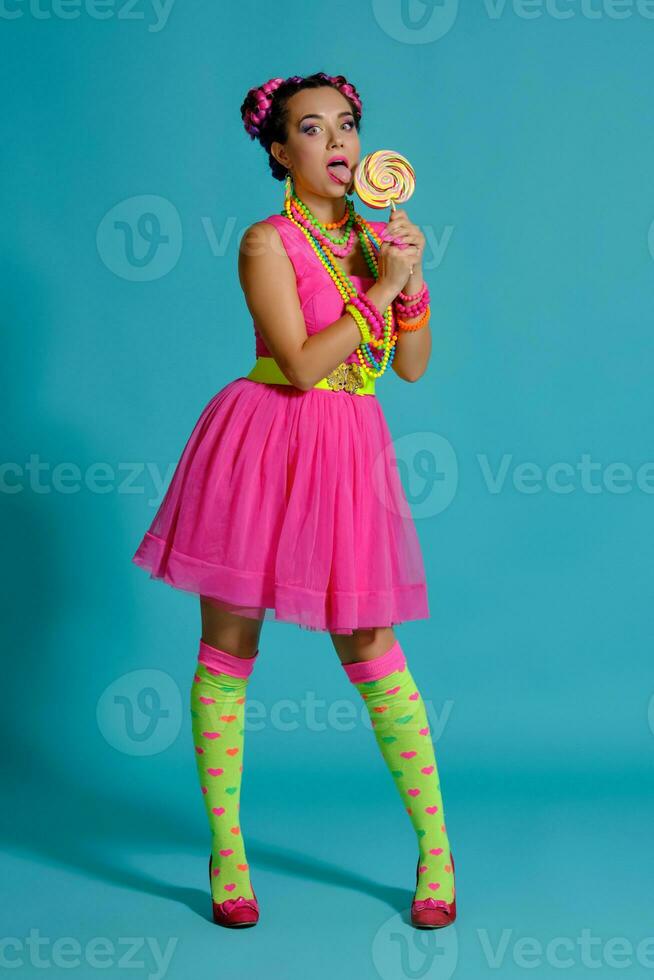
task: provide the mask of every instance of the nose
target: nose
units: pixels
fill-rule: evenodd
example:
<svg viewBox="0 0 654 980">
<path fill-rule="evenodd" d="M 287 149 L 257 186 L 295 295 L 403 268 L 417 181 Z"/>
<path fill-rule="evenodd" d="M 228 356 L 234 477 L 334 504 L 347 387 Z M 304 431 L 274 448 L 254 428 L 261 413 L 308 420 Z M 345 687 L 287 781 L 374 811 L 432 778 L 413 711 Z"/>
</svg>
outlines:
<svg viewBox="0 0 654 980">
<path fill-rule="evenodd" d="M 338 131 L 331 137 L 330 141 L 330 145 L 334 146 L 343 144 L 343 137 L 342 132 Z"/>
</svg>

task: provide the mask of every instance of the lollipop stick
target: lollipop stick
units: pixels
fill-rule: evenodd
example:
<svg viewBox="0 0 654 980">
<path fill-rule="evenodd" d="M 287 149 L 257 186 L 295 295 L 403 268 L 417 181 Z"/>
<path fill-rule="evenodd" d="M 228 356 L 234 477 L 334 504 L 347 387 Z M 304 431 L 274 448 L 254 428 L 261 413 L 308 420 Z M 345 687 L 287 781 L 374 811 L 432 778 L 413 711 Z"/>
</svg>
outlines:
<svg viewBox="0 0 654 980">
<path fill-rule="evenodd" d="M 393 244 L 402 249 L 407 247 L 406 243 L 400 241 L 396 241 L 394 238 L 388 239 Z M 397 210 L 395 202 L 395 199 L 391 196 L 390 201 L 391 213 Z"/>
</svg>

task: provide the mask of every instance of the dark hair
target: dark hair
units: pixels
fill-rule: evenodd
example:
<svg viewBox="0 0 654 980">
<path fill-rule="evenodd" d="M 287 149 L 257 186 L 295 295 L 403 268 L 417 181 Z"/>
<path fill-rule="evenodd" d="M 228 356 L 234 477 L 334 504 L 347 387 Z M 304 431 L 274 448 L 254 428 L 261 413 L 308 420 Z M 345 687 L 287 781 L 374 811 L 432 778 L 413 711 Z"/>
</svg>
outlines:
<svg viewBox="0 0 654 980">
<path fill-rule="evenodd" d="M 359 130 L 362 111 L 362 103 L 356 88 L 342 76 L 332 76 L 319 72 L 306 77 L 294 76 L 287 79 L 274 78 L 258 87 L 250 89 L 241 107 L 241 114 L 245 128 L 252 139 L 257 139 L 268 153 L 270 168 L 275 179 L 284 180 L 288 170 L 278 162 L 270 151 L 273 142 L 285 143 L 288 137 L 287 129 L 288 119 L 287 100 L 298 91 L 307 88 L 315 88 L 328 86 L 336 88 L 350 103 L 357 131 Z"/>
</svg>

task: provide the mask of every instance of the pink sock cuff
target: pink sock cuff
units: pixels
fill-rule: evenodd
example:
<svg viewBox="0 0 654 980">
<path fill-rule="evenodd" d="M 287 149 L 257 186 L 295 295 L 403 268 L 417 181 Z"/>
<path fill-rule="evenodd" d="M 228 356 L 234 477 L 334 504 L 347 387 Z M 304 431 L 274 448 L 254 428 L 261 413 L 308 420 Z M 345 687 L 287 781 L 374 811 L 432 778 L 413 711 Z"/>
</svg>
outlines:
<svg viewBox="0 0 654 980">
<path fill-rule="evenodd" d="M 257 650 L 252 658 L 240 658 L 212 646 L 201 639 L 199 650 L 198 661 L 214 672 L 225 673 L 238 678 L 248 678 L 252 672 L 259 650 Z"/>
<path fill-rule="evenodd" d="M 349 679 L 354 683 L 376 680 L 398 670 L 404 670 L 406 665 L 405 656 L 397 639 L 393 646 L 385 653 L 372 660 L 352 663 L 342 665 Z"/>
</svg>

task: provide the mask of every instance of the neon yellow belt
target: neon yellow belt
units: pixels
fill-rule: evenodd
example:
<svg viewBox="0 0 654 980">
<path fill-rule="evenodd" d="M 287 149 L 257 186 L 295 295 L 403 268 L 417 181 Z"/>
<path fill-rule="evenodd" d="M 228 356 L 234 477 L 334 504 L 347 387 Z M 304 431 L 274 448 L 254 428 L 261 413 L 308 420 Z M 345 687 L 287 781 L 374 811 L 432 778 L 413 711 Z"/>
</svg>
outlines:
<svg viewBox="0 0 654 980">
<path fill-rule="evenodd" d="M 375 393 L 375 378 L 363 371 L 358 363 L 352 362 L 347 363 L 343 362 L 327 376 L 316 383 L 312 387 L 336 391 L 344 390 L 351 394 L 365 395 Z M 254 366 L 246 377 L 250 380 L 272 384 L 291 384 L 282 372 L 274 358 L 266 356 L 257 356 Z"/>
</svg>

